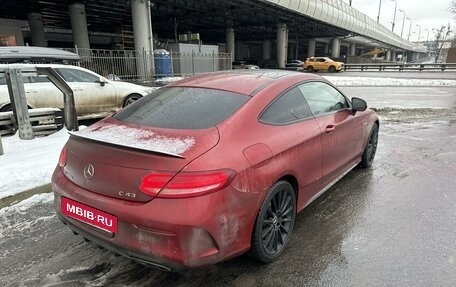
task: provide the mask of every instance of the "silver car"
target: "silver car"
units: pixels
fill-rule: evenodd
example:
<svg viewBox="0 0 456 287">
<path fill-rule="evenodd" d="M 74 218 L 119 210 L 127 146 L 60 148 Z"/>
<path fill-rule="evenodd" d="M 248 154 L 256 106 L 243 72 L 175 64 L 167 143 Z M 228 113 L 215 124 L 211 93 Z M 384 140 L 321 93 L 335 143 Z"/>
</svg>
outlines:
<svg viewBox="0 0 456 287">
<path fill-rule="evenodd" d="M 52 67 L 69 85 L 72 89 L 74 93 L 77 115 L 79 119 L 90 118 L 103 117 L 110 114 L 148 94 L 157 89 L 120 81 L 116 81 L 110 80 L 89 70 L 76 66 L 57 64 L 37 64 L 38 67 Z M 31 108 L 63 108 L 63 94 L 49 81 L 47 77 L 25 77 L 24 83 L 28 106 Z M 8 111 L 12 109 L 5 78 L 0 78 L 0 112 Z"/>
</svg>

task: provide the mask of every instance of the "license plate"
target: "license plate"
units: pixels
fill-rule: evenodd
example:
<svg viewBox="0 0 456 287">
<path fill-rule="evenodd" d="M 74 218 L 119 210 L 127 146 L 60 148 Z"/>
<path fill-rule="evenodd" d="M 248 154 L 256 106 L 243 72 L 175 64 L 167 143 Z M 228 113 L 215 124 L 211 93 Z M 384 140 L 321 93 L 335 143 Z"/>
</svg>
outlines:
<svg viewBox="0 0 456 287">
<path fill-rule="evenodd" d="M 67 216 L 86 223 L 103 230 L 114 233 L 117 233 L 117 217 L 86 205 L 72 200 L 64 197 L 62 197 L 61 202 L 61 209 L 63 214 Z"/>
</svg>

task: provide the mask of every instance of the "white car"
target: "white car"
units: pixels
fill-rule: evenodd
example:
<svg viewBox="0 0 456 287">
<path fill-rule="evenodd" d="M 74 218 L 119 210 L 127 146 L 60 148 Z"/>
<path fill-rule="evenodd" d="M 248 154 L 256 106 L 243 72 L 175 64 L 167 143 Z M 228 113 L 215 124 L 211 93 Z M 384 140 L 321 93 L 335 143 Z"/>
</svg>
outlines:
<svg viewBox="0 0 456 287">
<path fill-rule="evenodd" d="M 153 92 L 156 88 L 143 86 L 125 82 L 110 80 L 91 71 L 77 66 L 58 64 L 36 64 L 37 67 L 52 67 L 68 84 L 74 92 L 76 110 L 78 119 L 102 117 L 111 114 L 144 96 Z M 56 86 L 49 81 L 47 77 L 27 77 L 23 78 L 27 100 L 27 103 L 30 108 L 63 108 L 63 93 L 58 90 Z M 8 111 L 12 109 L 5 78 L 0 78 L 0 112 Z"/>
</svg>

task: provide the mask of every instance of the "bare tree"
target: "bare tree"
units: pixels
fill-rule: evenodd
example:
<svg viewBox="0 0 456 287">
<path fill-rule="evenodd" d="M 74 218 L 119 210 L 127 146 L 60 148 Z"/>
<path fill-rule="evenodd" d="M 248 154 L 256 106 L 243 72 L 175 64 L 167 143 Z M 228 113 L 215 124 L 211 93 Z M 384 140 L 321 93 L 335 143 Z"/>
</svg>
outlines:
<svg viewBox="0 0 456 287">
<path fill-rule="evenodd" d="M 448 37 L 452 32 L 450 28 L 450 24 L 449 23 L 447 27 L 442 25 L 440 29 L 437 30 L 436 38 L 434 47 L 435 51 L 435 63 L 437 63 L 439 59 L 440 55 L 442 49 L 444 44 Z M 455 3 L 456 5 L 456 0 L 452 0 L 452 4 Z"/>
</svg>

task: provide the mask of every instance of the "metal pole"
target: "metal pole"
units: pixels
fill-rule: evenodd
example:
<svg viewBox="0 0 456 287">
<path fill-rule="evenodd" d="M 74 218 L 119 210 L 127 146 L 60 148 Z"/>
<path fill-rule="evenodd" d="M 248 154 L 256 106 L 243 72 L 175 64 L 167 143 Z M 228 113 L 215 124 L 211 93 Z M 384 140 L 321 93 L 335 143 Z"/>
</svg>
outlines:
<svg viewBox="0 0 456 287">
<path fill-rule="evenodd" d="M 380 13 L 381 9 L 382 0 L 380 0 L 379 3 L 379 7 L 377 19 L 377 22 L 379 22 Z"/>
<path fill-rule="evenodd" d="M 420 42 L 421 28 L 421 26 L 419 24 L 415 25 L 419 27 L 418 40 L 418 42 Z"/>
<path fill-rule="evenodd" d="M 408 35 L 407 41 L 409 41 L 410 37 L 411 28 L 412 24 L 412 22 L 411 18 L 408 18 L 406 19 L 410 20 L 409 30 Z"/>
<path fill-rule="evenodd" d="M 400 9 L 398 10 L 403 13 L 403 18 L 401 32 L 401 37 L 402 39 L 404 26 L 405 20 L 405 11 Z"/>
<path fill-rule="evenodd" d="M 20 139 L 25 140 L 30 140 L 34 138 L 32 127 L 30 121 L 27 103 L 25 90 L 23 81 L 22 70 L 19 68 L 7 68 L 5 70 L 6 82 L 8 87 L 8 91 L 10 96 L 10 100 L 14 112 L 14 116 L 18 125 L 19 129 L 19 135 Z"/>
<path fill-rule="evenodd" d="M 392 26 L 392 32 L 394 32 L 395 23 L 396 19 L 397 5 L 397 0 L 390 0 L 395 2 L 395 7 L 393 19 Z"/>
</svg>

